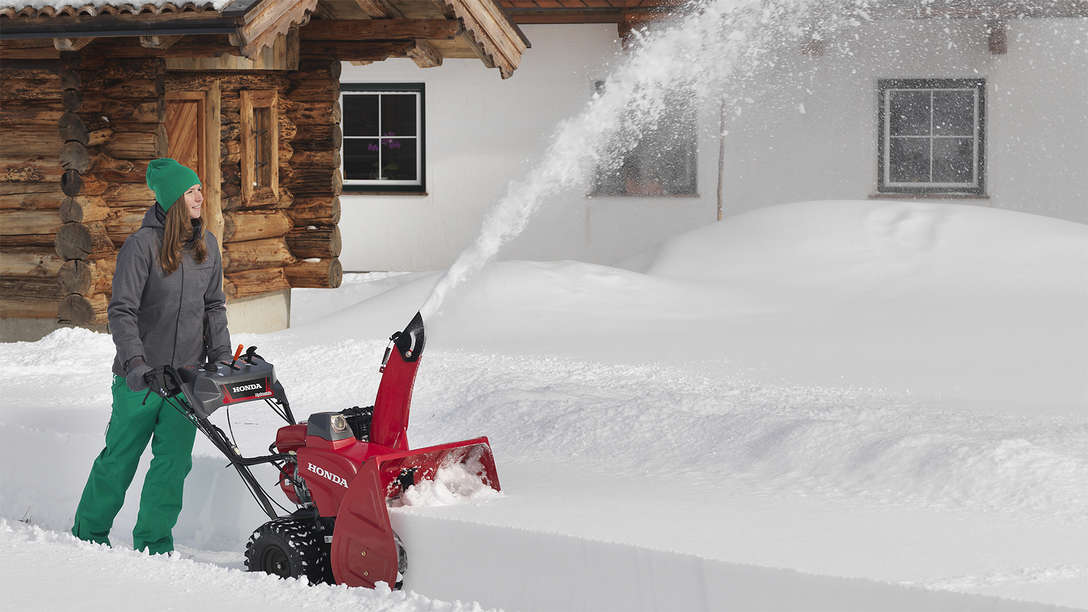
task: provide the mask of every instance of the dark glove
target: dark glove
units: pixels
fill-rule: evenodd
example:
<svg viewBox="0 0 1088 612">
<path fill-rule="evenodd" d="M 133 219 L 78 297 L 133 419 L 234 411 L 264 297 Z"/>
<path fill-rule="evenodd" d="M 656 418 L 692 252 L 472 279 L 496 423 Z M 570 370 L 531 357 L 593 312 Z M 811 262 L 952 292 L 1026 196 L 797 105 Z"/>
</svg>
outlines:
<svg viewBox="0 0 1088 612">
<path fill-rule="evenodd" d="M 165 376 L 165 370 L 163 366 L 151 369 L 150 367 L 144 376 L 145 387 L 149 388 L 149 391 L 157 394 L 164 398 L 171 397 L 173 394 L 169 391 Z"/>
<path fill-rule="evenodd" d="M 145 375 L 152 370 L 145 362 L 143 357 L 138 356 L 131 359 L 127 364 L 126 383 L 128 388 L 132 391 L 139 391 L 145 389 L 148 385 L 145 379 Z"/>
</svg>

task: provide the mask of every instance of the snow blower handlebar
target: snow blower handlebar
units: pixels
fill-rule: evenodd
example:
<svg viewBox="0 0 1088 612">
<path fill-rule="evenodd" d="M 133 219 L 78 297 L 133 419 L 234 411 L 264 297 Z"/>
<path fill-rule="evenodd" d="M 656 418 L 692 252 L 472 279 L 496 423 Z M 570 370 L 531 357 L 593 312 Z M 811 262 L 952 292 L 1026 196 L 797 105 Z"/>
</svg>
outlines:
<svg viewBox="0 0 1088 612">
<path fill-rule="evenodd" d="M 239 363 L 240 349 L 231 362 L 208 363 L 201 368 L 164 368 L 171 397 L 165 400 L 176 399 L 181 406 L 175 405 L 224 455 L 237 471 L 258 504 L 271 519 L 278 518 L 271 499 L 261 486 L 249 468 L 261 464 L 275 464 L 290 459 L 290 455 L 276 453 L 264 456 L 244 457 L 223 431 L 207 419 L 219 407 L 263 398 L 272 406 L 274 411 L 290 424 L 295 423 L 284 389 L 275 376 L 272 365 L 256 354 L 256 347 L 250 347 Z"/>
</svg>

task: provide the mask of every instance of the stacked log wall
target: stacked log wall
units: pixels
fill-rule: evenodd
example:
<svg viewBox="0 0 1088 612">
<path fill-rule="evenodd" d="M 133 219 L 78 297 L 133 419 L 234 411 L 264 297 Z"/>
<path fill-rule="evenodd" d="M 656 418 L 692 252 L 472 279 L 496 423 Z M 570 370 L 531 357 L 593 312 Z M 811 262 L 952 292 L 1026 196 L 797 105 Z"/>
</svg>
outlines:
<svg viewBox="0 0 1088 612">
<path fill-rule="evenodd" d="M 164 122 L 165 110 L 163 98 L 165 67 L 161 58 L 114 58 L 85 52 L 81 57 L 76 75 L 80 88 L 65 92 L 80 103 L 69 120 L 86 131 L 86 138 L 82 143 L 88 160 L 85 168 L 65 168 L 62 184 L 67 196 L 60 211 L 63 224 L 58 232 L 55 244 L 57 254 L 65 260 L 58 275 L 58 282 L 65 297 L 59 312 L 59 321 L 104 330 L 117 253 L 126 238 L 140 227 L 144 213 L 154 201 L 153 193 L 146 186 L 145 175 L 148 161 L 166 154 L 168 144 Z"/>
<path fill-rule="evenodd" d="M 73 187 L 92 164 L 87 146 L 91 135 L 77 113 L 81 106 L 79 59 L 77 55 L 65 53 L 59 59 L 31 60 L 5 60 L 0 79 L 0 194 L 0 318 L 62 319 L 79 309 L 78 314 L 93 316 L 103 304 L 85 304 L 68 299 L 69 293 L 60 281 L 69 259 L 65 254 L 72 249 L 58 249 L 58 239 L 63 239 L 65 247 L 77 248 L 93 243 L 93 236 L 70 231 L 67 222 L 98 203 L 93 194 L 80 195 Z"/>
<path fill-rule="evenodd" d="M 340 94 L 341 62 L 333 58 L 307 54 L 303 47 L 298 71 L 288 74 L 289 87 L 280 98 L 280 113 L 298 128 L 292 140 L 292 156 L 288 159 L 281 158 L 280 183 L 290 189 L 294 196 L 294 202 L 286 211 L 292 222 L 292 228 L 286 237 L 287 246 L 297 261 L 285 271 L 292 287 L 338 287 L 342 279 L 342 267 L 339 260 L 342 242 L 338 226 L 342 185 L 340 158 L 342 144 Z"/>
</svg>

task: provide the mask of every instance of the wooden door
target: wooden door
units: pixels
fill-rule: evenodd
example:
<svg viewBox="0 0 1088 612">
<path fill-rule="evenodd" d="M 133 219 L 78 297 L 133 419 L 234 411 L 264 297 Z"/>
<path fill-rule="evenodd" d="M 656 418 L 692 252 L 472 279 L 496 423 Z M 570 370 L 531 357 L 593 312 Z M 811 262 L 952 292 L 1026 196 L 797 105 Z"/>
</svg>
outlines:
<svg viewBox="0 0 1088 612">
<path fill-rule="evenodd" d="M 221 203 L 220 138 L 220 114 L 221 94 L 218 81 L 214 81 L 203 90 L 170 90 L 169 82 L 166 98 L 165 122 L 168 139 L 168 156 L 196 171 L 203 188 L 205 204 L 204 215 L 205 227 L 211 231 L 222 244 L 224 222 Z"/>
<path fill-rule="evenodd" d="M 203 186 L 207 184 L 206 141 L 206 101 L 202 92 L 180 92 L 167 97 L 166 106 L 166 128 L 169 142 L 168 156 L 197 172 Z"/>
</svg>

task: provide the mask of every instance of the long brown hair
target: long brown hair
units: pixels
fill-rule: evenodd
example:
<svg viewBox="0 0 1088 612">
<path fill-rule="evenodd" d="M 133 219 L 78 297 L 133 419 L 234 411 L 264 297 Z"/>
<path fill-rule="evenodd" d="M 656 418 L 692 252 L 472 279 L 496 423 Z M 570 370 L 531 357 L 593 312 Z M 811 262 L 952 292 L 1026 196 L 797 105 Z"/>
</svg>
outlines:
<svg viewBox="0 0 1088 612">
<path fill-rule="evenodd" d="M 165 275 L 171 275 L 177 268 L 181 259 L 181 252 L 183 248 L 191 250 L 194 259 L 199 263 L 203 263 L 207 256 L 206 246 L 202 236 L 203 231 L 202 216 L 197 219 L 190 218 L 184 194 L 169 208 L 165 215 L 163 239 L 160 254 L 160 262 Z M 200 236 L 193 236 L 196 231 L 202 232 Z"/>
</svg>

